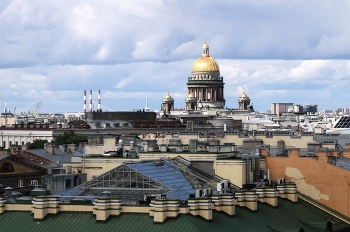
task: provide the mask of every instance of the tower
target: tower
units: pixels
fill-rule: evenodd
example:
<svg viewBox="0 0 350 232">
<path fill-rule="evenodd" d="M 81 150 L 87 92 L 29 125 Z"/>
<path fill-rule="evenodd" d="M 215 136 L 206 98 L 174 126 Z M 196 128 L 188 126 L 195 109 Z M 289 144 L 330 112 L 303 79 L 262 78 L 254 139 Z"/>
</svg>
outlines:
<svg viewBox="0 0 350 232">
<path fill-rule="evenodd" d="M 188 94 L 188 96 L 185 101 L 186 103 L 186 110 L 197 110 L 197 99 L 192 92 Z"/>
<path fill-rule="evenodd" d="M 188 79 L 187 85 L 188 87 L 188 97 L 191 94 L 191 92 L 196 99 L 198 109 L 220 109 L 224 108 L 225 104 L 224 93 L 224 84 L 223 79 L 220 75 L 219 65 L 217 63 L 214 59 L 210 57 L 209 52 L 209 45 L 205 42 L 202 47 L 202 56 L 197 59 L 194 63 L 192 67 L 192 71 L 191 75 Z M 188 104 L 187 103 L 188 98 L 187 96 L 186 101 L 186 109 Z"/>
<path fill-rule="evenodd" d="M 161 110 L 166 113 L 169 114 L 170 114 L 170 112 L 174 110 L 174 99 L 170 96 L 169 91 L 163 99 L 162 102 Z"/>
<path fill-rule="evenodd" d="M 248 109 L 250 105 L 250 99 L 246 94 L 244 90 L 244 93 L 239 97 L 238 102 L 238 109 L 241 110 L 248 110 Z"/>
</svg>

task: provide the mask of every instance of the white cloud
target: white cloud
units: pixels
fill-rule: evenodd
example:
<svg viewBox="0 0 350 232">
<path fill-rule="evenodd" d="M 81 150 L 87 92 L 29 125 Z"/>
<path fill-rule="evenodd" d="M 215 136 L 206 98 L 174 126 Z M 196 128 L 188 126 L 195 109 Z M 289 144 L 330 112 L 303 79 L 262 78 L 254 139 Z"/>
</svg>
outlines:
<svg viewBox="0 0 350 232">
<path fill-rule="evenodd" d="M 150 107 L 159 109 L 161 100 L 168 90 L 175 100 L 176 107 L 183 106 L 187 91 L 186 83 L 193 63 L 200 55 L 202 44 L 206 38 L 210 46 L 210 54 L 219 63 L 222 76 L 224 76 L 227 106 L 233 108 L 237 106 L 237 99 L 245 88 L 256 109 L 265 110 L 270 108 L 269 102 L 281 101 L 309 102 L 329 107 L 348 98 L 348 93 L 350 74 L 350 47 L 348 41 L 350 34 L 348 11 L 350 3 L 346 1 L 273 1 L 233 1 L 225 0 L 217 2 L 206 0 L 192 2 L 167 0 L 93 1 L 44 1 L 5 0 L 0 2 L 0 74 L 2 83 L 0 89 L 9 104 L 30 105 L 39 97 L 43 98 L 42 108 L 51 111 L 76 111 L 82 108 L 82 90 L 101 90 L 105 100 L 104 105 L 111 109 L 127 109 L 144 107 L 144 99 L 149 96 Z"/>
<path fill-rule="evenodd" d="M 117 89 L 124 88 L 126 85 L 127 87 L 128 81 L 128 79 L 123 79 L 117 83 L 116 87 Z"/>
<path fill-rule="evenodd" d="M 330 61 L 324 60 L 306 60 L 301 62 L 300 66 L 297 67 L 290 70 L 290 72 L 289 77 L 295 79 L 293 80 L 298 80 L 307 79 L 305 80 L 315 79 L 319 78 L 321 75 L 320 71 L 324 68 L 328 68 L 329 70 L 328 64 L 329 66 Z"/>
</svg>

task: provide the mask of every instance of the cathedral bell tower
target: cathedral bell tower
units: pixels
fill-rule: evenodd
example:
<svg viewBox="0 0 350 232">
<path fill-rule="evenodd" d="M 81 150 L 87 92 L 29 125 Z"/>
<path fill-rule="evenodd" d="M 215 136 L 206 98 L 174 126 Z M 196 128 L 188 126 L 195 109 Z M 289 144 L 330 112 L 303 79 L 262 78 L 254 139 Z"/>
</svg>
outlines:
<svg viewBox="0 0 350 232">
<path fill-rule="evenodd" d="M 161 110 L 167 114 L 171 114 L 169 113 L 174 110 L 174 99 L 170 96 L 169 92 L 168 92 L 165 97 L 164 97 L 162 101 Z"/>
<path fill-rule="evenodd" d="M 244 93 L 239 97 L 238 102 L 238 109 L 241 110 L 248 110 L 248 109 L 250 105 L 250 99 L 246 94 L 244 90 Z"/>
</svg>

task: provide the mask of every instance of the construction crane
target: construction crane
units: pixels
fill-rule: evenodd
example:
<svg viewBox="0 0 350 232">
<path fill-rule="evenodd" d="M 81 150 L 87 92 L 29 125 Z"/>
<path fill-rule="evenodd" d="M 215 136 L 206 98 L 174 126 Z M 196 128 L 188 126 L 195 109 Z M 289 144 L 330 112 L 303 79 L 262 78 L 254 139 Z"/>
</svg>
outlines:
<svg viewBox="0 0 350 232">
<path fill-rule="evenodd" d="M 37 116 L 40 112 L 41 105 L 42 101 L 41 97 L 39 100 L 38 98 L 36 110 L 36 114 Z"/>
</svg>

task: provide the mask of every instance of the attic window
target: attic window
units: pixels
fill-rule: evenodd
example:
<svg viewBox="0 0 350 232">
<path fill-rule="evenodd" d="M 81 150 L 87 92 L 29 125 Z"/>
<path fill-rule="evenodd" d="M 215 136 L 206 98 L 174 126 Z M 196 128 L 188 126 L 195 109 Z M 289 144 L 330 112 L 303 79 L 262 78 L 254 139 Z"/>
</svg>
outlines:
<svg viewBox="0 0 350 232">
<path fill-rule="evenodd" d="M 7 162 L 5 163 L 1 166 L 0 172 L 13 172 L 15 171 L 13 165 L 11 163 Z"/>
</svg>

